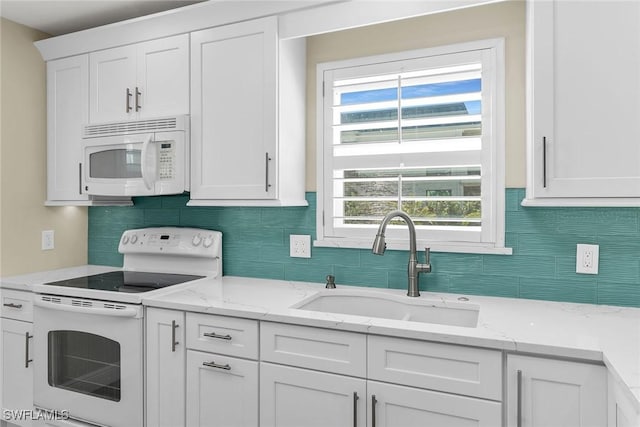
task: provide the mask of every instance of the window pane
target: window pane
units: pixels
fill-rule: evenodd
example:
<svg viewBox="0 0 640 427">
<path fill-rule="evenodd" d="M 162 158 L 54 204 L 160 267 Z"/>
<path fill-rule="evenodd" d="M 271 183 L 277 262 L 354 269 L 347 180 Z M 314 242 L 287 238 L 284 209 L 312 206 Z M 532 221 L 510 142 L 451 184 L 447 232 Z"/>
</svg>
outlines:
<svg viewBox="0 0 640 427">
<path fill-rule="evenodd" d="M 398 194 L 398 181 L 353 181 L 344 183 L 344 197 L 357 197 L 359 196 L 363 197 L 380 196 L 393 197 Z"/>
<path fill-rule="evenodd" d="M 389 212 L 398 208 L 398 203 L 395 201 L 344 201 L 344 214 L 346 218 L 344 222 L 347 224 L 361 223 L 370 224 L 379 224 L 380 220 Z M 364 217 L 360 219 L 356 217 Z"/>
<path fill-rule="evenodd" d="M 480 201 L 406 201 L 402 203 L 401 208 L 413 218 L 416 226 L 450 225 L 455 226 L 480 226 L 481 210 Z"/>
<path fill-rule="evenodd" d="M 467 167 L 427 168 L 398 168 L 357 170 L 346 170 L 336 174 L 336 183 L 340 184 L 333 201 L 341 208 L 342 216 L 338 217 L 338 224 L 370 224 L 374 228 L 388 212 L 399 208 L 416 217 L 416 226 L 421 227 L 437 225 L 480 226 L 480 166 Z"/>
<path fill-rule="evenodd" d="M 398 128 L 381 128 L 377 129 L 373 129 L 369 129 L 346 131 L 340 132 L 340 143 L 352 143 L 375 142 L 398 142 Z"/>
<path fill-rule="evenodd" d="M 439 83 L 425 84 L 411 84 L 412 80 L 408 79 L 404 80 L 402 91 L 402 98 L 405 99 L 428 97 L 446 95 L 469 93 L 481 91 L 481 79 L 479 78 L 474 79 L 451 81 L 447 81 Z M 455 75 L 451 75 L 451 79 L 455 80 Z"/>
<path fill-rule="evenodd" d="M 468 122 L 466 123 L 447 124 L 437 125 L 407 126 L 402 128 L 402 139 L 406 141 L 417 140 L 450 138 L 470 136 L 477 136 L 481 135 L 481 122 Z"/>
<path fill-rule="evenodd" d="M 340 93 L 340 105 L 360 104 L 383 101 L 393 100 L 397 99 L 397 87 L 385 88 L 373 90 L 364 90 Z"/>
<path fill-rule="evenodd" d="M 408 56 L 401 59 L 382 57 L 367 61 L 363 59 L 326 69 L 323 73 L 323 90 L 328 87 L 331 94 L 324 99 L 323 124 L 323 188 L 329 190 L 329 198 L 322 197 L 323 219 L 321 226 L 326 236 L 362 239 L 369 236 L 388 212 L 399 209 L 406 211 L 414 220 L 421 239 L 485 242 L 493 230 L 488 208 L 493 206 L 493 174 L 481 174 L 494 144 L 494 115 L 492 98 L 486 96 L 495 94 L 495 65 L 487 48 L 421 56 Z M 393 239 L 403 239 L 405 223 L 400 219 L 390 222 Z"/>
</svg>

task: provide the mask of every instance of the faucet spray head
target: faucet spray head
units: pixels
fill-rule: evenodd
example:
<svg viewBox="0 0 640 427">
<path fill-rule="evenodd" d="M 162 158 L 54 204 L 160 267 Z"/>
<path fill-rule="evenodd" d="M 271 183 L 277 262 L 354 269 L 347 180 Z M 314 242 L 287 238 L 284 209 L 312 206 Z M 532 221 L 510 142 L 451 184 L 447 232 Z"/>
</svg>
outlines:
<svg viewBox="0 0 640 427">
<path fill-rule="evenodd" d="M 379 255 L 383 255 L 386 249 L 386 245 L 385 238 L 384 234 L 380 233 L 378 234 L 377 234 L 373 243 L 372 250 L 373 254 Z"/>
</svg>

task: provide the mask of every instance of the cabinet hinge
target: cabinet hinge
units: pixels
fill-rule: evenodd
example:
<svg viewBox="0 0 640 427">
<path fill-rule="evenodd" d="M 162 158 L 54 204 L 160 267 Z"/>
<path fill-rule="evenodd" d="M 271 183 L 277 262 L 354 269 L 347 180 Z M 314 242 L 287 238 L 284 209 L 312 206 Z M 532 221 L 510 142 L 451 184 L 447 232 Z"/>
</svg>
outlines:
<svg viewBox="0 0 640 427">
<path fill-rule="evenodd" d="M 322 224 L 324 228 L 325 222 L 325 213 L 323 210 L 322 215 Z"/>
<path fill-rule="evenodd" d="M 325 83 L 323 80 L 322 87 L 322 96 L 324 99 L 325 95 Z"/>
</svg>

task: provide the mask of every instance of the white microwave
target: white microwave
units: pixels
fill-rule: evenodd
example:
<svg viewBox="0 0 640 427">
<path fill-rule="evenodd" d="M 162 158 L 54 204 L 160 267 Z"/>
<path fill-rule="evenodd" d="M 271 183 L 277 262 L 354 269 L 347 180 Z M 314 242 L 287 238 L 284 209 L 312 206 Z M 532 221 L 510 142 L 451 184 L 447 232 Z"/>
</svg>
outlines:
<svg viewBox="0 0 640 427">
<path fill-rule="evenodd" d="M 189 116 L 172 117 L 146 120 L 85 125 L 83 129 L 81 174 L 81 188 L 85 194 L 100 196 L 139 196 L 179 194 L 189 189 L 188 182 L 188 145 L 189 139 L 188 124 Z"/>
</svg>

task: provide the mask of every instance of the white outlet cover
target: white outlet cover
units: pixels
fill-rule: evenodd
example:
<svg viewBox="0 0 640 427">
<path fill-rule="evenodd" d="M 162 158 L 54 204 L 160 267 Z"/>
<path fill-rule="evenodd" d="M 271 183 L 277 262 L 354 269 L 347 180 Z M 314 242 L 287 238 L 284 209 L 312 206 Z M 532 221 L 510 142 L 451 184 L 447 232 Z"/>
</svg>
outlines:
<svg viewBox="0 0 640 427">
<path fill-rule="evenodd" d="M 290 257 L 307 258 L 311 258 L 311 235 L 290 235 Z"/>
<path fill-rule="evenodd" d="M 598 274 L 599 254 L 599 245 L 583 244 L 577 244 L 576 259 L 576 273 L 585 274 Z"/>
<path fill-rule="evenodd" d="M 41 236 L 41 250 L 53 250 L 55 246 L 54 243 L 54 230 L 43 230 Z"/>
</svg>

